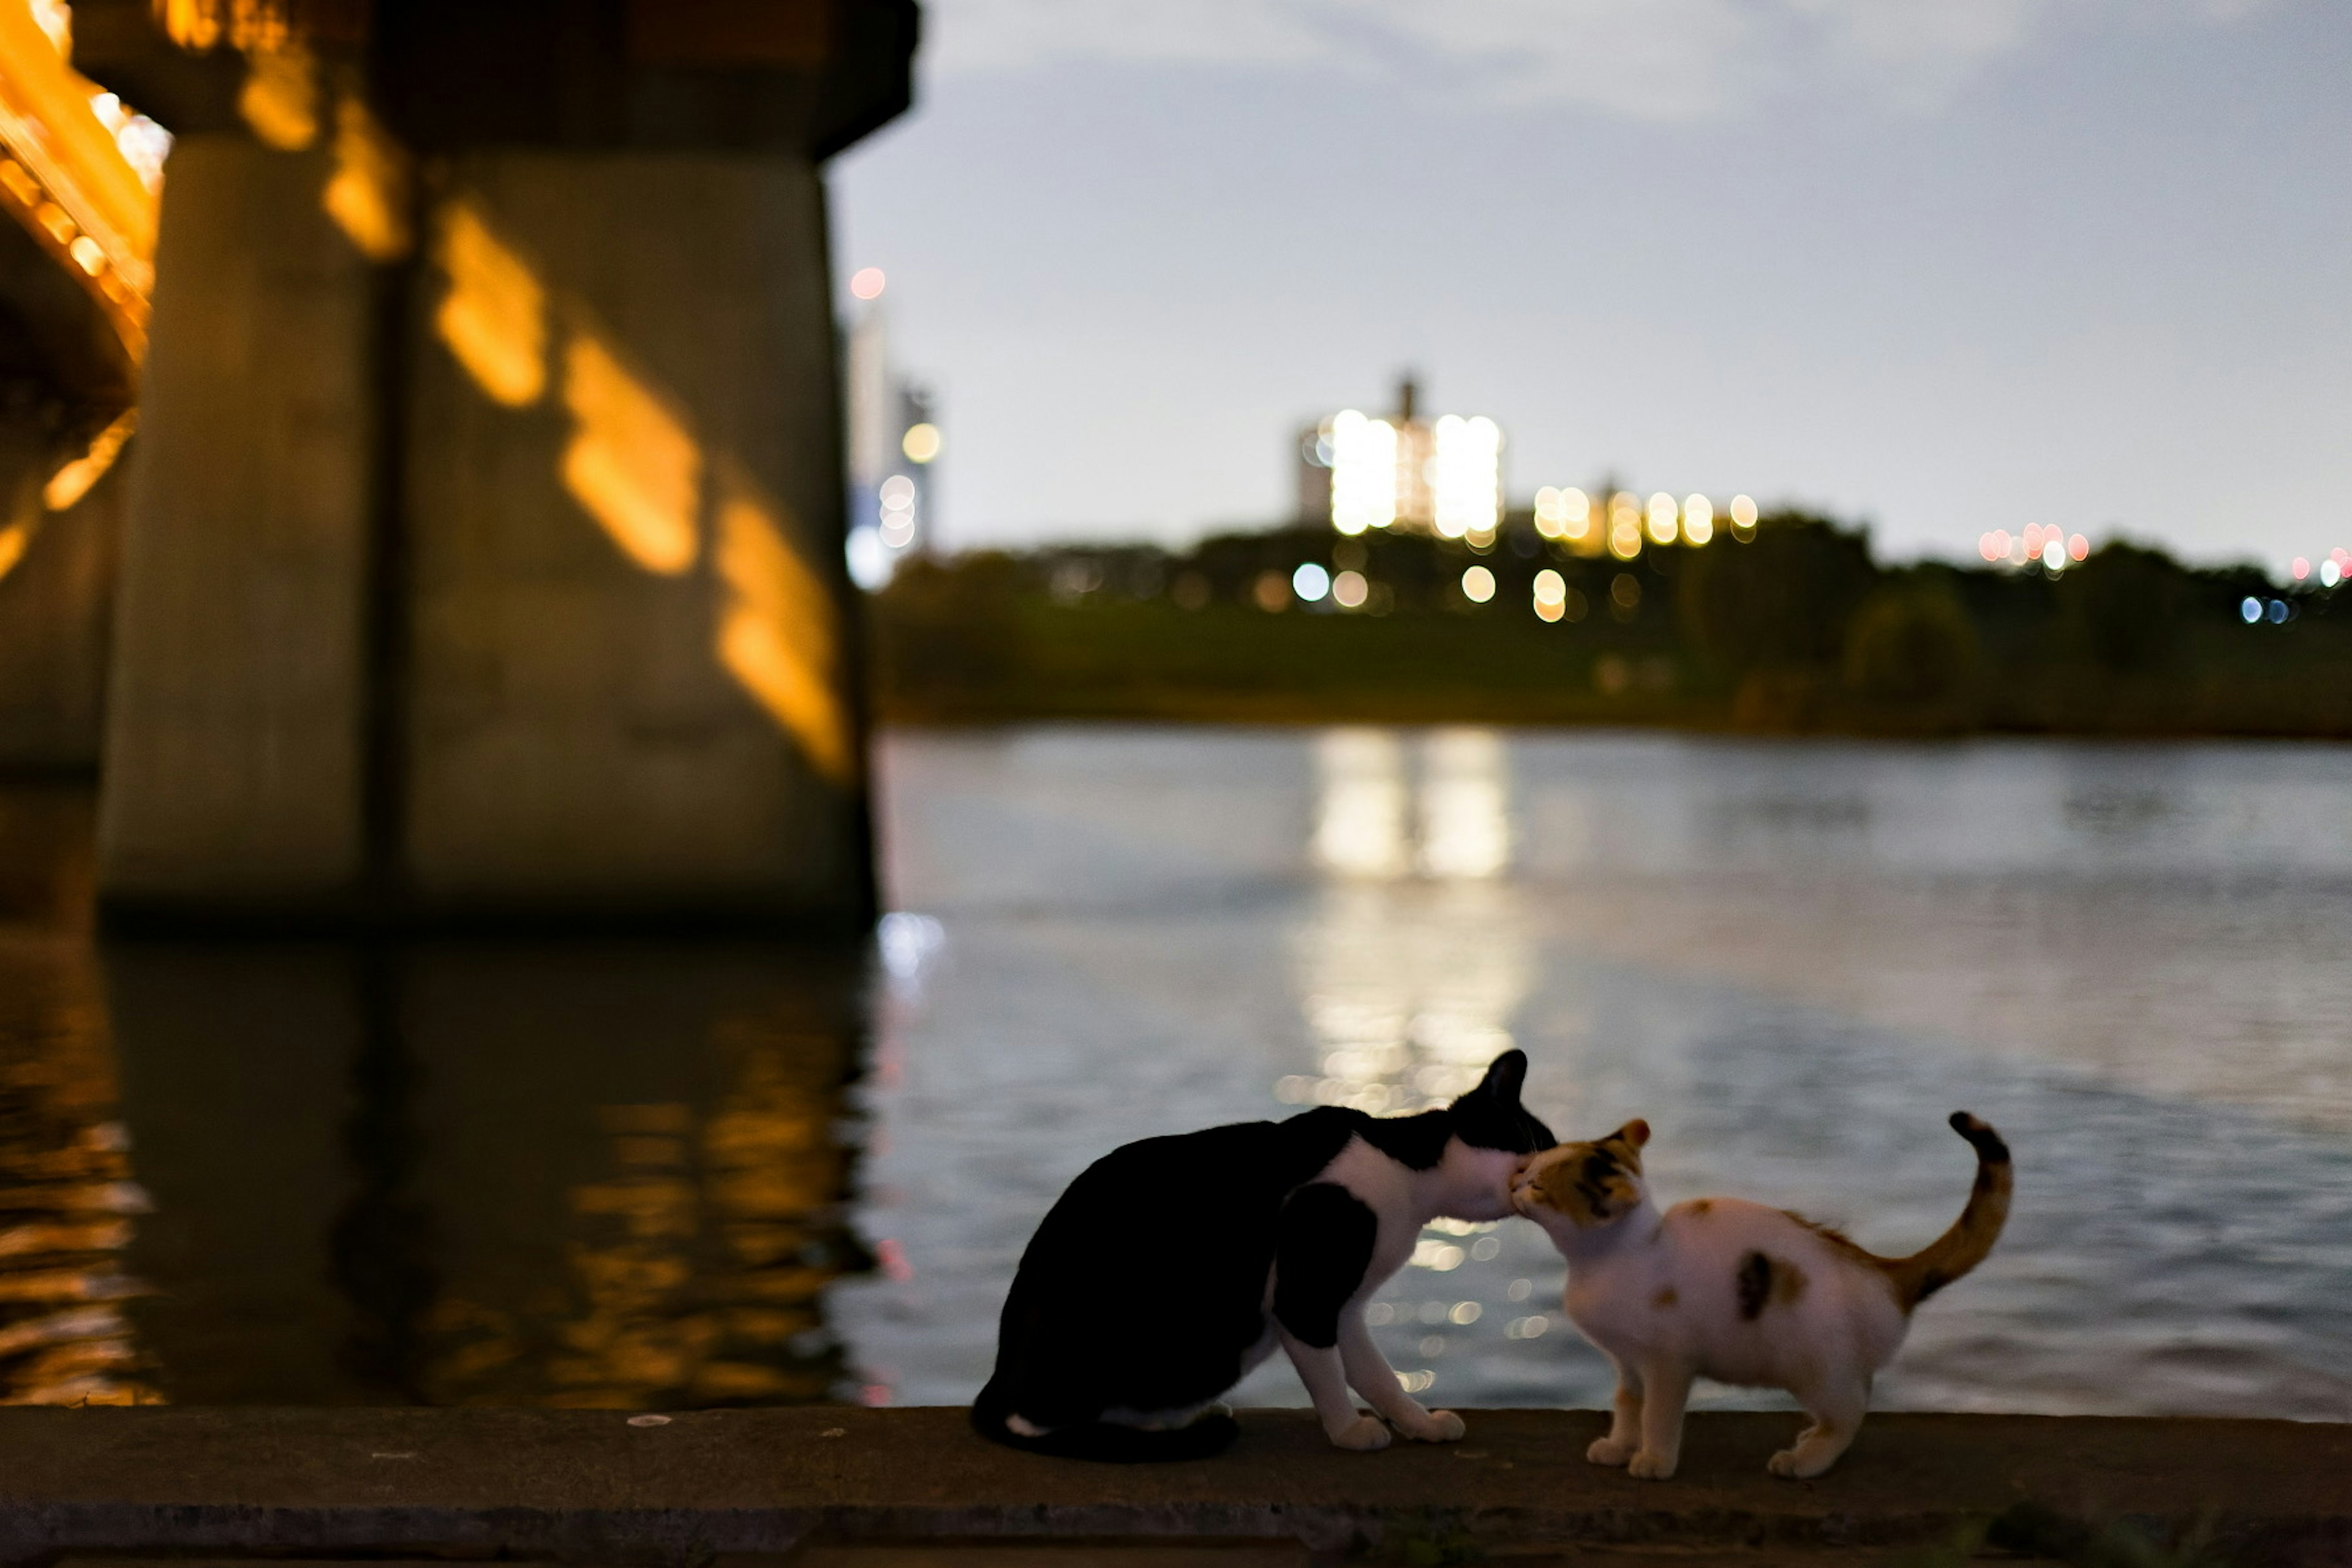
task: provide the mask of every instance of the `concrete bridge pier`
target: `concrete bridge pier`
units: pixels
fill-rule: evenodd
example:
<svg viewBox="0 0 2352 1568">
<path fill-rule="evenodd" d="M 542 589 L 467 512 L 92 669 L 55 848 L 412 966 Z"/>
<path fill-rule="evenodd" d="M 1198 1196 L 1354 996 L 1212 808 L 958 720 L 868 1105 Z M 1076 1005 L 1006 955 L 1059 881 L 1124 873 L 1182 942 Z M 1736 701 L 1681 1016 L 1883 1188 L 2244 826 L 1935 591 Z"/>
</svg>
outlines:
<svg viewBox="0 0 2352 1568">
<path fill-rule="evenodd" d="M 369 8 L 314 6 L 318 35 L 259 50 L 235 115 L 182 128 L 164 195 L 140 439 L 132 454 L 100 827 L 100 888 L 116 917 L 381 923 L 668 916 L 854 926 L 872 910 L 854 599 L 842 565 L 843 482 L 822 160 L 905 107 L 914 8 L 885 0 L 644 0 L 624 6 L 562 0 L 511 6 L 415 0 Z"/>
</svg>

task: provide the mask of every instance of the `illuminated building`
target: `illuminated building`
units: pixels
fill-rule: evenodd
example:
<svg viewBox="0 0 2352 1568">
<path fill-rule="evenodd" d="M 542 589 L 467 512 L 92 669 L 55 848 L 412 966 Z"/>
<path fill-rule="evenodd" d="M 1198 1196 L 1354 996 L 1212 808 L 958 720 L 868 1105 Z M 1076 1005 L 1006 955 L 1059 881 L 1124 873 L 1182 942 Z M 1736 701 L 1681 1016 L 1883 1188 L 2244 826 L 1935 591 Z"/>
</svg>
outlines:
<svg viewBox="0 0 2352 1568">
<path fill-rule="evenodd" d="M 1300 520 L 1311 523 L 1327 520 L 1342 534 L 1357 535 L 1372 529 L 1391 529 L 1449 538 L 1490 539 L 1502 516 L 1502 432 L 1489 417 L 1445 415 L 1431 422 L 1420 416 L 1417 383 L 1409 375 L 1400 383 L 1396 413 L 1381 418 L 1345 409 L 1299 434 L 1297 474 Z"/>
<path fill-rule="evenodd" d="M 845 386 L 848 427 L 850 530 L 846 545 L 851 574 L 859 585 L 872 591 L 887 583 L 901 560 L 925 547 L 934 527 L 932 470 L 943 445 L 929 392 L 902 378 L 890 361 L 886 313 L 879 300 L 885 286 L 880 269 L 868 268 L 853 278 L 852 292 L 866 302 L 849 330 Z"/>
</svg>

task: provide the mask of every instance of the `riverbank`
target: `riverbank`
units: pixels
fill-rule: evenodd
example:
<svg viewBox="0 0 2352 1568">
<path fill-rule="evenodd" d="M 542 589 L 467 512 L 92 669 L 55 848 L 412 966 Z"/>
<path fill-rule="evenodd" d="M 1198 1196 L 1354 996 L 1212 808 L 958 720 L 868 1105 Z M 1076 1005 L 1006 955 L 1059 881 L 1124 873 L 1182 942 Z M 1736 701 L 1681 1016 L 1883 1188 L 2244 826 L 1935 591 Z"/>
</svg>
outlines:
<svg viewBox="0 0 2352 1568">
<path fill-rule="evenodd" d="M 2313 582 L 2281 589 L 2249 569 L 2194 568 L 2119 543 L 2061 569 L 1878 564 L 1860 532 L 1787 514 L 1764 520 L 1751 542 L 1644 551 L 1632 560 L 1582 553 L 1517 521 L 1486 546 L 1412 536 L 1353 541 L 1308 528 L 1209 539 L 1181 556 L 1140 547 L 1057 546 L 1030 553 L 914 561 L 871 599 L 873 707 L 891 723 L 943 723 L 1095 719 L 1248 722 L 1487 723 L 1638 726 L 1774 734 L 2352 737 L 2352 591 Z M 1299 597 L 1293 578 L 1313 586 L 1361 567 L 1369 598 Z"/>
<path fill-rule="evenodd" d="M 1354 1456 L 1329 1448 L 1303 1411 L 1245 1411 L 1242 1442 L 1213 1461 L 1151 1468 L 1087 1466 L 996 1449 L 970 1436 L 960 1410 L 819 1406 L 632 1416 L 621 1411 L 164 1408 L 0 1411 L 0 1559 L 11 1564 L 143 1555 L 317 1560 L 516 1558 L 604 1564 L 776 1560 L 820 1547 L 829 1561 L 887 1561 L 858 1551 L 890 1544 L 1021 1543 L 1032 1561 L 1055 1562 L 1050 1547 L 1215 1542 L 1282 1549 L 1301 1563 L 1358 1557 L 1411 1563 L 1541 1560 L 1529 1552 L 1677 1552 L 1679 1562 L 1875 1562 L 1988 1552 L 2085 1556 L 2091 1530 L 2161 1543 L 2201 1540 L 2212 1562 L 2339 1564 L 2352 1550 L 2352 1426 L 2273 1422 L 1880 1414 L 1837 1470 L 1811 1483 L 1767 1477 L 1762 1463 L 1791 1431 L 1793 1415 L 1716 1414 L 1693 1416 L 1680 1476 L 1654 1484 L 1586 1464 L 1580 1454 L 1604 1418 L 1591 1412 L 1474 1410 L 1465 1442 Z"/>
</svg>

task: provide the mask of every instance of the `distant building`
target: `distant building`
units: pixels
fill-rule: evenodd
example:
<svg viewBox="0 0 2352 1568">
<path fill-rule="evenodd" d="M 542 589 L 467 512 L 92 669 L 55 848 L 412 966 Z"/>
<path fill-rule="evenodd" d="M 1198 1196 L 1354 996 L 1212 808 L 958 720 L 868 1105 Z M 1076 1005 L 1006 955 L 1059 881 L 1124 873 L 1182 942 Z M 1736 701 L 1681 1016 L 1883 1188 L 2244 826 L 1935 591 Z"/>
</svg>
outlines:
<svg viewBox="0 0 2352 1568">
<path fill-rule="evenodd" d="M 900 375 L 890 358 L 886 312 L 877 297 L 866 303 L 848 333 L 846 387 L 850 523 L 848 548 L 851 574 L 862 588 L 876 589 L 886 584 L 904 558 L 925 548 L 936 527 L 933 474 L 942 442 L 930 393 Z"/>
<path fill-rule="evenodd" d="M 1354 409 L 1342 410 L 1299 433 L 1297 488 L 1300 521 L 1328 524 L 1345 535 L 1385 528 L 1455 538 L 1491 537 L 1503 511 L 1502 434 L 1492 418 L 1447 415 L 1430 422 L 1420 416 L 1417 383 L 1408 374 L 1399 384 L 1396 413 L 1374 418 Z"/>
</svg>

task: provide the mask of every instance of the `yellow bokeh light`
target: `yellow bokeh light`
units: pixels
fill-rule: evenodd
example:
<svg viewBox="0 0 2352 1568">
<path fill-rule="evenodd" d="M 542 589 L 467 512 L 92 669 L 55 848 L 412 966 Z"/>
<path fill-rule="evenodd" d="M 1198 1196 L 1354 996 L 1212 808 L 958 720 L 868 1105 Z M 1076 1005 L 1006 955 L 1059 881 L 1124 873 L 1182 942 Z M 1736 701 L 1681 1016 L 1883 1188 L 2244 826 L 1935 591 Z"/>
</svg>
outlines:
<svg viewBox="0 0 2352 1568">
<path fill-rule="evenodd" d="M 1611 496 L 1608 511 L 1609 529 L 1607 542 L 1610 552 L 1620 560 L 1630 560 L 1638 555 L 1643 546 L 1642 512 L 1639 499 L 1627 492 L 1619 491 Z"/>
<path fill-rule="evenodd" d="M 1679 509 L 1672 497 L 1662 491 L 1650 497 L 1646 510 L 1647 530 L 1651 540 L 1661 546 L 1675 543 L 1678 529 Z"/>
<path fill-rule="evenodd" d="M 1684 500 L 1682 513 L 1682 531 L 1686 542 L 1693 546 L 1704 546 L 1711 541 L 1714 530 L 1714 513 L 1712 504 L 1705 495 L 1692 494 Z"/>
<path fill-rule="evenodd" d="M 563 399 L 578 424 L 562 460 L 562 476 L 566 487 L 630 558 L 648 571 L 675 575 L 691 566 L 698 552 L 696 524 L 703 457 L 697 443 L 667 408 L 593 338 L 581 335 L 568 345 Z"/>
<path fill-rule="evenodd" d="M 902 439 L 902 451 L 908 460 L 919 464 L 928 464 L 939 457 L 942 445 L 941 434 L 936 426 L 927 422 L 917 424 L 908 429 Z"/>
<path fill-rule="evenodd" d="M 1757 505 L 1748 495 L 1736 495 L 1729 506 L 1729 513 L 1736 537 L 1743 542 L 1753 538 L 1758 518 Z"/>
<path fill-rule="evenodd" d="M 434 319 L 437 333 L 487 395 L 508 407 L 526 407 L 541 399 L 546 382 L 545 292 L 531 268 L 497 238 L 470 202 L 454 202 L 444 216 L 440 258 L 450 286 Z"/>
<path fill-rule="evenodd" d="M 1565 536 L 1565 512 L 1562 491 L 1557 487 L 1546 486 L 1538 489 L 1534 498 L 1533 511 L 1534 527 L 1542 537 L 1555 540 Z"/>
<path fill-rule="evenodd" d="M 1482 565 L 1473 565 L 1463 573 L 1461 585 L 1464 595 L 1474 603 L 1484 604 L 1493 599 L 1496 585 L 1493 572 Z"/>
</svg>

